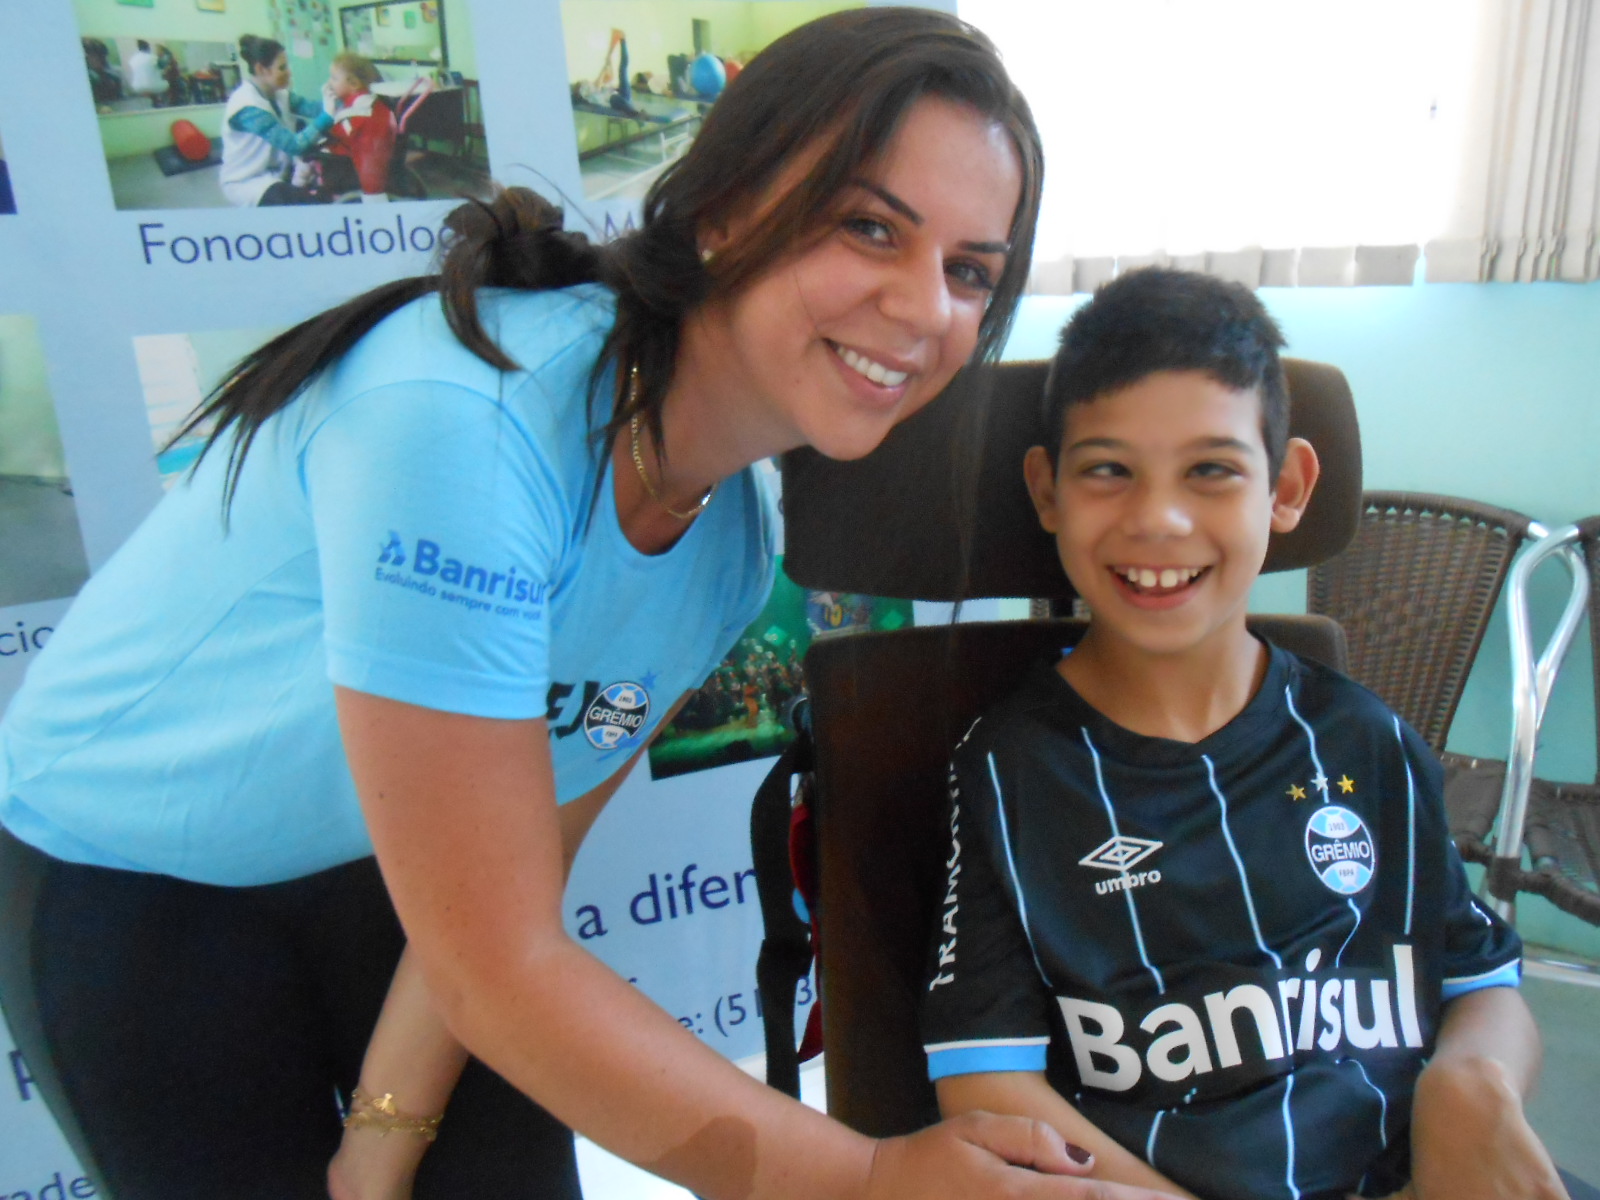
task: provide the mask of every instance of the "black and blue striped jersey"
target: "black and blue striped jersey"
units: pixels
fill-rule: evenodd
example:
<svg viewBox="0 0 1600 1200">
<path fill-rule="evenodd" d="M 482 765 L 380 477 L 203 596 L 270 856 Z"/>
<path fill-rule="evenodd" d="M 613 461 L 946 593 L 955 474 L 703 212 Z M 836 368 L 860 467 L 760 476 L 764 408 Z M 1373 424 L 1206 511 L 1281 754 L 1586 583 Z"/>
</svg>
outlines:
<svg viewBox="0 0 1600 1200">
<path fill-rule="evenodd" d="M 1041 664 L 1021 689 L 974 725 L 952 757 L 948 881 L 931 950 L 922 1028 L 932 1077 L 987 1071 L 1040 1070 L 1088 1119 L 1182 1186 L 1209 1200 L 1341 1200 L 1349 1192 L 1384 1196 L 1407 1181 L 1412 1086 L 1434 1043 L 1444 1002 L 1473 989 L 1517 983 L 1521 948 L 1516 933 L 1475 902 L 1445 826 L 1440 765 L 1423 741 L 1371 693 L 1338 673 L 1273 647 L 1262 686 L 1236 719 L 1195 745 L 1139 735 L 1115 725 L 1085 703 L 1049 664 Z"/>
</svg>

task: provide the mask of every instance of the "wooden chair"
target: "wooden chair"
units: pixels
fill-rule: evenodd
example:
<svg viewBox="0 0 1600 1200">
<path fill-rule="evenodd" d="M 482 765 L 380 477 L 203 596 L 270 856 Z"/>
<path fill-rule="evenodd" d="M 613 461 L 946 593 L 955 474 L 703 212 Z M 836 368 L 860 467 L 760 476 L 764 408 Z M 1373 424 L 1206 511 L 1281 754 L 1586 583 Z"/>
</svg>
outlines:
<svg viewBox="0 0 1600 1200">
<path fill-rule="evenodd" d="M 819 965 L 829 1112 L 865 1134 L 888 1135 L 919 1129 L 937 1116 L 917 1026 L 925 943 L 940 894 L 948 831 L 944 826 L 944 781 L 950 749 L 977 714 L 1013 686 L 1026 662 L 1076 641 L 1084 627 L 1075 621 L 1016 621 L 927 627 L 830 639 L 815 643 L 805 659 L 816 749 L 814 802 L 820 883 L 821 961 Z M 879 450 L 857 463 L 836 463 L 809 452 L 791 453 L 783 463 L 787 573 L 803 587 L 939 600 L 993 596 L 1072 599 L 1051 539 L 1040 531 L 1021 476 L 1024 449 L 1042 441 L 1039 404 L 1047 363 L 1020 363 L 973 372 L 892 433 Z M 1324 463 L 1324 478 L 1299 530 L 1272 541 L 1267 569 L 1306 567 L 1340 551 L 1360 520 L 1361 458 L 1353 404 L 1342 374 L 1327 365 L 1290 361 L 1291 431 L 1312 441 Z M 1290 647 L 1342 666 L 1344 642 L 1334 621 L 1316 616 L 1256 620 L 1254 626 Z M 957 524 L 964 497 L 972 504 L 970 524 Z"/>
</svg>

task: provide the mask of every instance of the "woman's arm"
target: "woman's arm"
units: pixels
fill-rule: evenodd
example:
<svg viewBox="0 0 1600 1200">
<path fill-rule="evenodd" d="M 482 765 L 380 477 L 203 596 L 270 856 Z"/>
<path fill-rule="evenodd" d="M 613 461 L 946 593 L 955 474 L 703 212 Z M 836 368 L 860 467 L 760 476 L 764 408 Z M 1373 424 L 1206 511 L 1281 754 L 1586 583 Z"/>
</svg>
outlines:
<svg viewBox="0 0 1600 1200">
<path fill-rule="evenodd" d="M 362 1064 L 359 1086 L 367 1097 L 388 1095 L 397 1111 L 409 1117 L 431 1117 L 442 1113 L 468 1058 L 467 1051 L 452 1035 L 434 1010 L 421 972 L 409 951 L 403 952 Z M 359 1125 L 346 1128 L 338 1151 L 329 1166 L 328 1187 L 331 1200 L 409 1200 L 416 1171 L 430 1142 L 420 1135 Z"/>
<path fill-rule="evenodd" d="M 1087 1150 L 1094 1155 L 1093 1178 L 1151 1188 L 1183 1197 L 1192 1196 L 1094 1125 L 1052 1087 L 1043 1072 L 1017 1071 L 1013 1072 L 983 1072 L 942 1077 L 935 1084 L 941 1114 L 947 1117 L 977 1111 L 1024 1116 L 1050 1124 L 1069 1143 Z"/>
<path fill-rule="evenodd" d="M 1541 1059 L 1540 1039 L 1524 1000 L 1514 988 L 1492 987 L 1466 993 L 1447 1004 L 1434 1056 L 1418 1078 L 1412 1112 L 1413 1188 L 1418 1200 L 1566 1200 L 1567 1195 L 1547 1151 L 1526 1121 L 1521 1102 L 1534 1086 Z"/>
<path fill-rule="evenodd" d="M 332 118 L 319 109 L 315 119 L 298 133 L 293 132 L 264 109 L 251 106 L 242 108 L 229 118 L 230 125 L 237 131 L 250 133 L 260 137 L 276 148 L 292 156 L 300 157 L 319 141 L 332 123 Z"/>
<path fill-rule="evenodd" d="M 329 99 L 332 95 L 331 84 L 325 83 L 319 99 L 313 100 L 295 93 L 290 93 L 288 103 L 290 111 L 308 122 L 315 123 L 319 118 L 326 117 L 331 121 L 336 108 L 329 108 Z"/>
<path fill-rule="evenodd" d="M 545 723 L 541 720 L 496 720 L 443 713 L 340 688 L 337 693 L 342 735 L 376 853 L 413 953 L 444 1023 L 473 1053 L 563 1121 L 619 1155 L 714 1200 L 897 1198 L 1008 1196 L 1061 1200 L 1148 1200 L 1155 1193 L 1008 1169 L 996 1155 L 1056 1175 L 1080 1172 L 1051 1130 L 1035 1122 L 974 1116 L 906 1138 L 874 1143 L 741 1073 L 569 938 L 561 925 L 561 848 Z"/>
<path fill-rule="evenodd" d="M 369 1097 L 388 1095 L 399 1113 L 424 1118 L 442 1114 L 469 1056 L 436 1012 L 417 964 L 408 950 L 403 953 L 363 1061 L 358 1087 Z M 416 1172 L 431 1141 L 414 1133 L 389 1133 L 369 1124 L 347 1127 L 328 1170 L 330 1200 L 410 1200 Z M 641 746 L 620 770 L 588 793 L 558 809 L 564 884 L 590 827 L 645 752 Z M 687 698 L 685 694 L 667 711 L 657 726 L 657 732 L 669 725 Z"/>
</svg>

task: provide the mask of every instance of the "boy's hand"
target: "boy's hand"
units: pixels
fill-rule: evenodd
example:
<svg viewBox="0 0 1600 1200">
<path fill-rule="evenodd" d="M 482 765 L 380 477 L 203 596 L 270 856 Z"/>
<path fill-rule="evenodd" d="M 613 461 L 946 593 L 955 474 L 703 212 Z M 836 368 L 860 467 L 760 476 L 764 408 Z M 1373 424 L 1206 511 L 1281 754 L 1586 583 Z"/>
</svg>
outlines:
<svg viewBox="0 0 1600 1200">
<path fill-rule="evenodd" d="M 1414 1200 L 1570 1200 L 1545 1147 L 1525 1120 L 1520 1095 L 1501 1063 L 1488 1057 L 1461 1055 L 1436 1059 L 1419 1076 L 1413 1107 L 1413 1183 Z"/>
<path fill-rule="evenodd" d="M 1055 1130 L 1042 1121 L 984 1113 L 967 1113 L 906 1137 L 878 1141 L 867 1189 L 867 1200 L 936 1200 L 981 1196 L 1022 1200 L 1173 1200 L 1165 1193 L 1090 1179 L 1051 1178 L 1088 1175 L 1094 1159 L 1076 1146 L 1070 1149 Z"/>
</svg>

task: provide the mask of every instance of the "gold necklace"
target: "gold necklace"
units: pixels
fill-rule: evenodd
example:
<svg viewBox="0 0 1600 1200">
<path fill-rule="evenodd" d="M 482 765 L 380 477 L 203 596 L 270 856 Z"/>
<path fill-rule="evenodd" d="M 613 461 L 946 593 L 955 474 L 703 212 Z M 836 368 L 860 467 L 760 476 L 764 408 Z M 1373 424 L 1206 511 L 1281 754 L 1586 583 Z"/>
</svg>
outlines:
<svg viewBox="0 0 1600 1200">
<path fill-rule="evenodd" d="M 672 508 L 658 491 L 647 473 L 641 449 L 641 423 L 639 413 L 630 418 L 631 454 L 639 478 L 647 493 L 667 514 L 680 521 L 690 521 L 703 512 L 717 489 L 718 484 L 714 481 L 690 510 L 682 511 Z M 637 368 L 630 372 L 630 401 L 636 396 L 639 385 Z"/>
</svg>

